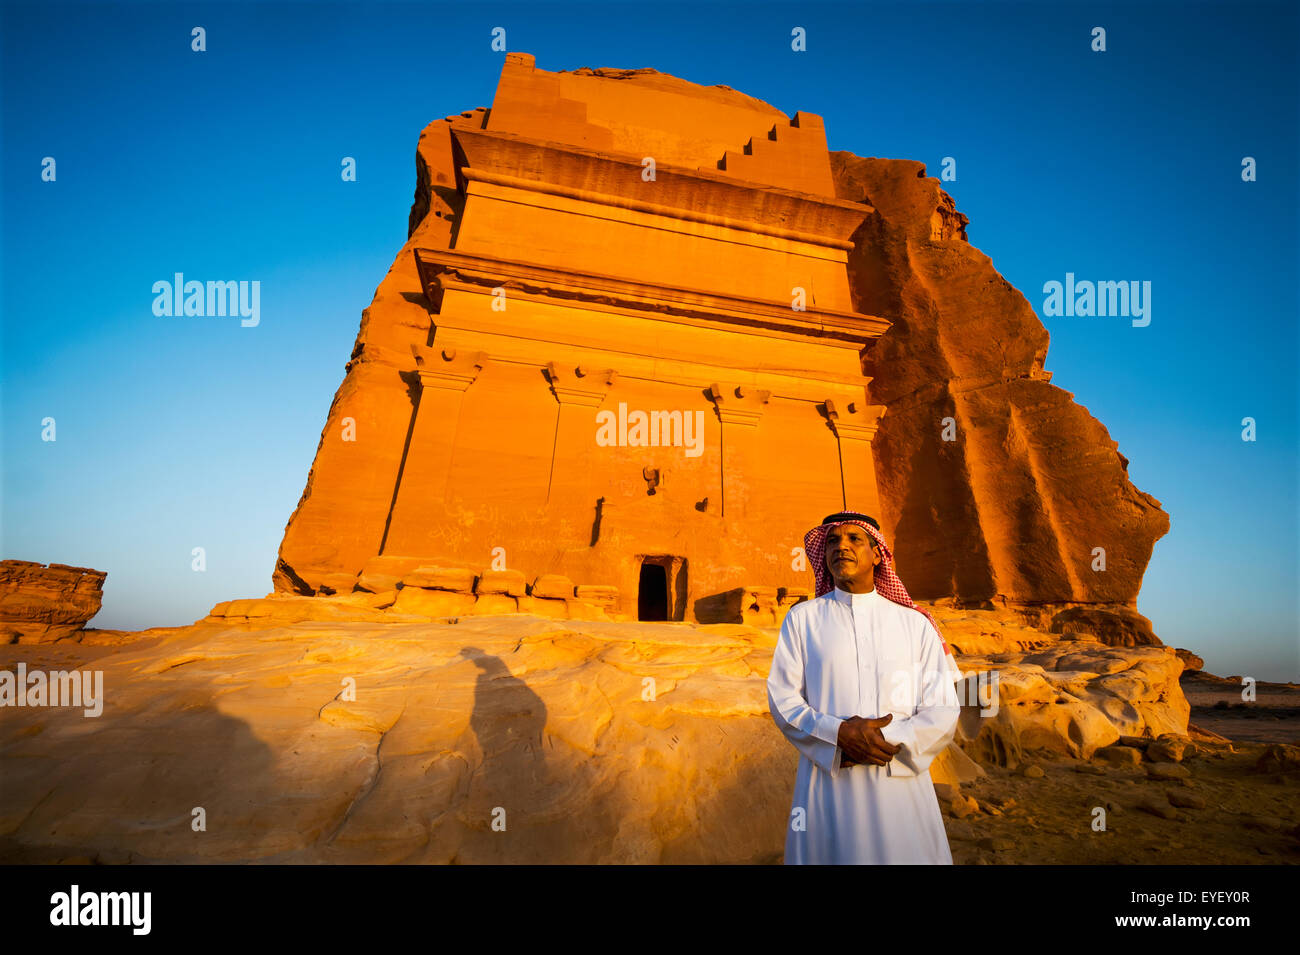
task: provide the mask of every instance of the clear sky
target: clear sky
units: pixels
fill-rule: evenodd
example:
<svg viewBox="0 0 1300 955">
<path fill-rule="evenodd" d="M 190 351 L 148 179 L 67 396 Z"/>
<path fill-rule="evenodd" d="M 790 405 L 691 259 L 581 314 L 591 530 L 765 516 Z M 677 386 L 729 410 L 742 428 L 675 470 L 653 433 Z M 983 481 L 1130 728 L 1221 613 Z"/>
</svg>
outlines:
<svg viewBox="0 0 1300 955">
<path fill-rule="evenodd" d="M 363 311 L 406 237 L 419 130 L 439 117 L 491 103 L 504 54 L 491 50 L 492 28 L 505 28 L 507 49 L 535 54 L 539 68 L 651 67 L 703 84 L 726 84 L 791 113 L 800 108 L 824 116 L 831 149 L 923 161 L 935 176 L 945 155 L 957 159 L 957 180 L 944 185 L 970 220 L 968 237 L 1043 315 L 1044 282 L 1077 279 L 1151 281 L 1151 324 L 1140 328 L 1121 317 L 1049 317 L 1048 371 L 1111 431 L 1138 487 L 1161 500 L 1173 528 L 1157 545 L 1137 604 L 1167 643 L 1200 651 L 1214 673 L 1300 679 L 1297 465 L 1297 225 L 1297 17 L 1295 4 L 695 3 L 418 3 L 4 4 L 2 29 L 3 253 L 3 557 L 90 566 L 109 572 L 98 628 L 189 624 L 222 599 L 267 594 L 283 528 L 299 498 Z M 190 277 L 260 280 L 260 320 L 155 317 L 152 286 L 179 271 Z M 357 158 L 358 181 L 341 181 L 342 157 Z M 192 27 L 205 27 L 207 52 L 191 52 Z M 206 548 L 207 572 L 191 571 L 193 547 Z M 807 51 L 791 51 L 793 27 L 807 29 Z M 1242 182 L 1242 158 L 1256 160 L 1258 181 Z M 1106 52 L 1091 50 L 1093 27 L 1106 29 Z M 1242 441 L 1244 417 L 1256 419 L 1257 441 Z M 41 181 L 44 157 L 56 160 L 56 181 Z M 41 440 L 45 418 L 54 418 L 57 441 Z"/>
</svg>

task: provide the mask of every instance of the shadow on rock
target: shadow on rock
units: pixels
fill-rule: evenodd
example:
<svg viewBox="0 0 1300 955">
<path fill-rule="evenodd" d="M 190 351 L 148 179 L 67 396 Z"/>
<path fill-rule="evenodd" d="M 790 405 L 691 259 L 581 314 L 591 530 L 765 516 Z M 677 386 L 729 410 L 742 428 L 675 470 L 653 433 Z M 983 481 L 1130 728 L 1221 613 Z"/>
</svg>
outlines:
<svg viewBox="0 0 1300 955">
<path fill-rule="evenodd" d="M 244 722 L 205 704 L 172 700 L 169 705 L 88 719 L 68 710 L 28 711 L 25 726 L 11 726 L 3 742 L 4 784 L 0 787 L 1 861 L 55 862 L 212 861 L 235 860 L 258 855 L 258 846 L 273 835 L 265 830 L 265 807 L 278 797 L 273 755 Z M 196 820 L 202 820 L 207 831 L 195 830 Z"/>
<path fill-rule="evenodd" d="M 501 658 L 469 645 L 459 655 L 479 668 L 469 724 L 482 759 L 471 775 L 461 816 L 467 828 L 479 835 L 462 844 L 459 862 L 569 862 L 565 804 L 569 784 L 563 773 L 552 773 L 548 762 L 547 709 L 541 698 L 522 680 L 514 676 Z"/>
</svg>

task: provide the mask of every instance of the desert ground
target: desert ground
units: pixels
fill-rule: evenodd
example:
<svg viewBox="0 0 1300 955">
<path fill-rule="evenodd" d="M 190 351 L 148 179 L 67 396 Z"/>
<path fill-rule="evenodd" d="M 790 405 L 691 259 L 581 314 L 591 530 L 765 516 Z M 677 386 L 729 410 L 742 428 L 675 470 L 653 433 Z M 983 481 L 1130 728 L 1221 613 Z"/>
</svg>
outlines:
<svg viewBox="0 0 1300 955">
<path fill-rule="evenodd" d="M 549 863 L 779 863 L 797 755 L 772 724 L 763 687 L 777 631 L 747 626 L 552 620 L 521 613 L 434 621 L 319 599 L 252 603 L 270 617 L 210 617 L 193 625 L 136 632 L 91 630 L 57 643 L 0 645 L 0 669 L 102 670 L 107 701 L 99 719 L 63 707 L 0 709 L 0 861 L 24 863 Z M 1187 734 L 1124 736 L 1083 759 L 1027 746 L 1003 767 L 978 757 L 983 775 L 935 786 L 957 864 L 1293 864 L 1300 861 L 1300 686 L 1260 683 L 1256 702 L 1241 705 L 1239 684 L 1198 672 L 1167 679 L 1173 651 L 1114 649 L 1072 638 L 1064 657 L 1055 636 L 1027 632 L 990 612 L 944 611 L 941 620 L 954 639 L 982 645 L 1006 675 L 1003 735 L 1022 725 L 1050 739 L 1062 712 L 1093 733 L 1109 687 L 1146 686 L 1148 723 L 1191 709 Z M 509 828 L 496 833 L 490 821 L 497 806 L 509 811 Z M 1031 647 L 995 658 L 987 648 Z M 192 822 L 201 806 L 206 827 Z"/>
<path fill-rule="evenodd" d="M 1259 684 L 1256 703 L 1242 704 L 1240 684 L 1201 673 L 1183 675 L 1182 688 L 1192 706 L 1192 726 L 1227 739 L 1194 738 L 1195 755 L 1185 755 L 1180 764 L 1190 775 L 1180 779 L 1157 779 L 1148 775 L 1155 762 L 1123 767 L 1098 759 L 1084 761 L 1046 754 L 1013 768 L 985 767 L 986 778 L 961 786 L 961 794 L 975 799 L 981 810 L 959 819 L 948 813 L 946 823 L 954 858 L 957 864 L 1300 864 L 1300 778 L 1294 763 L 1270 773 L 1256 768 L 1274 744 L 1300 745 L 1300 687 L 1292 684 Z M 1105 831 L 1093 830 L 1095 808 L 1106 809 Z M 1031 764 L 1040 767 L 1044 775 L 1022 775 Z"/>
</svg>

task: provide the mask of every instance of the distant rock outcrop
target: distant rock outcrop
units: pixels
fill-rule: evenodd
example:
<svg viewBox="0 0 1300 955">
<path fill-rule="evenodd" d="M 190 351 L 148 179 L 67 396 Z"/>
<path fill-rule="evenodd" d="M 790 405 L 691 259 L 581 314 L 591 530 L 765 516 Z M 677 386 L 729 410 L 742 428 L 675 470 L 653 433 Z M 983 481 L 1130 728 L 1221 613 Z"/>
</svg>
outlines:
<svg viewBox="0 0 1300 955">
<path fill-rule="evenodd" d="M 30 643 L 53 642 L 78 632 L 100 609 L 106 572 L 56 563 L 46 564 L 24 560 L 1 560 L 0 565 L 0 643 Z"/>
</svg>

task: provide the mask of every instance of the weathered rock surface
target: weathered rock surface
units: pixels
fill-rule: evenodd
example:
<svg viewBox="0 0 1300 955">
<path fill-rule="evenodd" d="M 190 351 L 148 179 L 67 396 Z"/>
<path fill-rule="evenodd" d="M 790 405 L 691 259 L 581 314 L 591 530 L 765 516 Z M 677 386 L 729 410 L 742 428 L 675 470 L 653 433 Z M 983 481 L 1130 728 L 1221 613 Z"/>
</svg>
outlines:
<svg viewBox="0 0 1300 955">
<path fill-rule="evenodd" d="M 1288 773 L 1300 771 L 1300 746 L 1285 744 L 1274 744 L 1269 746 L 1259 758 L 1255 767 L 1255 772 L 1266 773 Z"/>
<path fill-rule="evenodd" d="M 1195 747 L 1189 736 L 1171 733 L 1163 734 L 1146 748 L 1146 757 L 1153 762 L 1182 762 L 1185 758 L 1196 755 Z"/>
<path fill-rule="evenodd" d="M 1085 631 L 1118 646 L 1159 645 L 1147 620 L 1133 608 L 1155 541 L 1168 532 L 1169 520 L 1156 499 L 1134 487 L 1127 474 L 1127 461 L 1102 425 L 1051 380 L 1043 366 L 1050 337 L 1028 302 L 965 237 L 966 218 L 920 162 L 859 157 L 847 152 L 830 153 L 838 196 L 868 203 L 874 211 L 857 231 L 849 265 L 856 308 L 893 321 L 864 364 L 871 401 L 888 407 L 873 443 L 885 533 L 894 540 L 899 572 L 915 598 L 953 597 L 975 606 L 990 600 L 1018 610 L 1037 626 L 1059 632 Z M 1105 549 L 1105 571 L 1094 569 L 1096 547 Z M 943 440 L 946 419 L 951 419 L 954 440 Z"/>
<path fill-rule="evenodd" d="M 1120 744 L 1116 744 L 1101 748 L 1095 751 L 1094 755 L 1103 761 L 1114 766 L 1124 768 L 1136 768 L 1142 764 L 1142 751 L 1136 748 Z"/>
<path fill-rule="evenodd" d="M 26 560 L 2 560 L 0 564 L 0 642 L 34 643 L 59 640 L 80 631 L 100 609 L 106 572 L 56 563 L 46 565 Z"/>
<path fill-rule="evenodd" d="M 364 862 L 778 862 L 798 757 L 770 720 L 764 686 L 777 633 L 741 625 L 554 620 L 531 614 L 465 616 L 456 623 L 396 611 L 391 594 L 326 598 L 278 598 L 227 602 L 194 626 L 119 635 L 114 642 L 0 648 L 3 666 L 101 669 L 106 697 L 102 717 L 62 708 L 7 709 L 0 731 L 5 783 L 0 789 L 0 857 L 30 860 Z M 1185 722 L 1172 651 L 1065 641 L 1003 622 L 994 613 L 933 608 L 951 642 L 986 646 L 981 655 L 959 658 L 964 670 L 997 665 L 1005 695 L 995 718 L 968 711 L 962 723 L 977 726 L 966 751 L 1013 756 L 1026 747 L 1082 754 L 1101 741 Z M 937 761 L 931 775 L 950 792 L 985 774 L 955 745 Z M 191 829 L 194 808 L 205 810 L 206 832 Z M 987 648 L 1024 644 L 1035 648 L 995 654 Z"/>
<path fill-rule="evenodd" d="M 1027 752 L 1040 749 L 1087 760 L 1129 736 L 1146 742 L 1165 733 L 1186 733 L 1190 708 L 1178 684 L 1183 664 L 1170 647 L 1121 648 L 1075 634 L 1053 634 L 1027 627 L 1015 613 L 965 610 L 939 605 L 934 614 L 968 677 L 966 698 L 974 703 L 996 688 L 997 711 L 964 711 L 957 736 L 966 752 L 983 765 L 1016 766 Z"/>
</svg>

